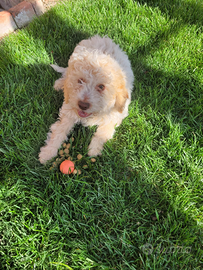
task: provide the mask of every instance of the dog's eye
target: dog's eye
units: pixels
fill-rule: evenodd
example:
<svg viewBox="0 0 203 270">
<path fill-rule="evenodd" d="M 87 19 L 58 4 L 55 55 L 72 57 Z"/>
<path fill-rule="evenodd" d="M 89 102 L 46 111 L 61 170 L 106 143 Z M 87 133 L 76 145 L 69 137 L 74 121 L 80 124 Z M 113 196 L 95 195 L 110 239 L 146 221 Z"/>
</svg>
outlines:
<svg viewBox="0 0 203 270">
<path fill-rule="evenodd" d="M 106 87 L 102 84 L 98 84 L 100 85 L 96 85 L 98 86 L 96 87 L 99 92 L 103 91 L 105 88 Z"/>
<path fill-rule="evenodd" d="M 83 84 L 85 82 L 84 79 L 80 78 L 79 80 L 78 78 L 78 84 Z"/>
</svg>

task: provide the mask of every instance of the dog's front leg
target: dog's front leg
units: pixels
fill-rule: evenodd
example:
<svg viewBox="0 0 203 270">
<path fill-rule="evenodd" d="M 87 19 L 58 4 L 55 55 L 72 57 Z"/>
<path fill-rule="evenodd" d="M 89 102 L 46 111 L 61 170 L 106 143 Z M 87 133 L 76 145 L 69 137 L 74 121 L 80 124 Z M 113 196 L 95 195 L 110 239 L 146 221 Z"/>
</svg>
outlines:
<svg viewBox="0 0 203 270">
<path fill-rule="evenodd" d="M 58 154 L 57 153 L 57 152 L 63 141 L 67 139 L 67 136 L 77 121 L 77 118 L 73 116 L 75 115 L 70 115 L 65 109 L 64 111 L 65 104 L 61 109 L 60 113 L 60 117 L 58 121 L 57 121 L 51 126 L 50 131 L 47 136 L 46 145 L 40 149 L 39 157 L 39 161 L 43 164 L 44 164 L 49 160 Z"/>
<path fill-rule="evenodd" d="M 110 122 L 110 123 L 106 125 L 102 125 L 98 127 L 96 132 L 94 135 L 88 148 L 88 155 L 91 156 L 96 156 L 101 155 L 101 152 L 103 148 L 104 143 L 105 143 L 110 139 L 112 138 L 115 131 L 115 129 L 116 123 Z"/>
</svg>

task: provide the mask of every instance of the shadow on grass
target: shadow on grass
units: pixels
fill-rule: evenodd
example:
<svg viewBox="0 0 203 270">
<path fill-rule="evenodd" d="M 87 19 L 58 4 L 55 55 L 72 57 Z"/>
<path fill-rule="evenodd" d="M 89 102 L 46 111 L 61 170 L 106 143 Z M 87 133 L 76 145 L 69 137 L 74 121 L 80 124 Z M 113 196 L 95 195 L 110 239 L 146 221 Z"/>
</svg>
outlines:
<svg viewBox="0 0 203 270">
<path fill-rule="evenodd" d="M 64 250 L 64 257 L 67 253 L 77 256 L 72 252 L 80 247 L 86 250 L 89 257 L 98 262 L 98 264 L 125 269 L 133 264 L 137 267 L 143 267 L 143 263 L 137 254 L 146 259 L 139 247 L 148 242 L 152 243 L 157 234 L 153 227 L 160 226 L 160 220 L 165 225 L 166 230 L 170 230 L 170 226 L 179 226 L 173 236 L 180 235 L 178 245 L 183 240 L 185 231 L 184 224 L 187 220 L 188 226 L 195 227 L 187 232 L 192 241 L 183 245 L 194 245 L 190 256 L 196 256 L 195 242 L 199 238 L 199 228 L 195 226 L 195 222 L 186 215 L 178 210 L 174 211 L 160 187 L 155 187 L 145 179 L 146 175 L 129 169 L 125 151 L 118 148 L 116 157 L 114 145 L 109 142 L 106 148 L 110 147 L 114 151 L 104 151 L 103 157 L 98 158 L 97 162 L 90 172 L 85 172 L 84 176 L 68 177 L 62 176 L 57 172 L 51 173 L 36 162 L 37 153 L 45 138 L 50 124 L 55 121 L 62 102 L 62 95 L 54 91 L 52 87 L 54 81 L 58 76 L 45 64 L 37 64 L 24 66 L 16 63 L 14 59 L 6 52 L 2 52 L 1 57 L 6 64 L 7 70 L 3 70 L 8 90 L 6 100 L 3 104 L 8 111 L 5 115 L 9 129 L 4 129 L 3 142 L 1 156 L 4 165 L 1 169 L 1 175 L 11 186 L 15 183 L 7 179 L 20 182 L 21 192 L 27 194 L 20 203 L 18 199 L 14 203 L 19 203 L 19 210 L 11 215 L 7 214 L 7 221 L 9 222 L 18 215 L 22 215 L 24 210 L 28 208 L 32 213 L 28 211 L 24 218 L 28 229 L 22 228 L 23 233 L 27 234 L 34 233 L 39 231 L 42 237 L 38 244 L 38 253 L 43 252 L 47 247 L 47 252 L 51 252 L 48 247 L 53 244 Z M 134 61 L 134 68 L 137 84 L 142 84 L 144 91 L 133 96 L 146 95 L 146 101 L 143 106 L 150 105 L 155 110 L 166 114 L 170 112 L 181 121 L 193 126 L 201 124 L 202 115 L 196 116 L 196 110 L 197 102 L 189 100 L 188 90 L 200 87 L 199 82 L 176 76 L 151 69 L 144 63 Z M 43 42 L 48 55 L 53 55 L 53 59 L 61 66 L 66 66 L 69 57 L 77 43 L 93 34 L 76 31 L 72 25 L 65 24 L 61 18 L 57 18 L 53 10 L 41 20 L 32 25 L 26 30 L 35 41 L 39 40 Z M 157 91 L 156 85 L 163 81 L 166 85 L 167 92 L 160 95 Z M 138 54 L 150 53 L 150 44 L 141 48 L 134 48 Z M 9 70 L 15 71 L 15 84 L 11 86 L 12 82 L 6 74 Z M 174 101 L 172 92 L 179 90 L 180 99 Z M 57 45 L 51 43 L 50 31 L 57 41 Z M 43 82 L 39 83 L 42 77 L 36 78 L 37 73 L 44 74 Z M 41 25 L 45 25 L 44 31 L 36 31 Z M 29 150 L 35 157 L 27 158 Z M 28 146 L 26 142 L 29 135 L 31 139 Z M 30 97 L 30 103 L 24 103 L 23 97 L 27 101 Z M 156 214 L 155 209 L 159 212 L 159 222 Z M 36 221 L 37 218 L 37 227 L 33 229 L 33 225 Z M 158 40 L 162 40 L 161 35 L 157 35 Z M 57 252 L 52 251 L 57 259 Z M 177 224 L 183 222 L 183 227 Z M 130 60 L 135 56 L 129 55 Z M 17 136 L 17 140 L 10 138 Z M 23 123 L 26 118 L 28 123 Z M 153 262 L 153 257 L 148 259 Z M 176 110 L 178 104 L 180 110 Z M 8 132 L 12 131 L 12 137 Z M 24 143 L 26 149 L 22 149 Z M 50 240 L 45 242 L 46 237 Z M 44 243 L 48 246 L 43 247 Z M 15 96 L 11 103 L 14 94 Z"/>
<path fill-rule="evenodd" d="M 139 3 L 142 4 L 146 4 L 154 8 L 158 7 L 164 14 L 169 16 L 170 19 L 174 19 L 179 21 L 179 23 L 188 24 L 194 24 L 200 27 L 203 25 L 203 6 L 201 1 L 194 1 L 166 0 L 164 1 L 160 0 L 156 1 L 152 0 L 140 0 Z"/>
</svg>

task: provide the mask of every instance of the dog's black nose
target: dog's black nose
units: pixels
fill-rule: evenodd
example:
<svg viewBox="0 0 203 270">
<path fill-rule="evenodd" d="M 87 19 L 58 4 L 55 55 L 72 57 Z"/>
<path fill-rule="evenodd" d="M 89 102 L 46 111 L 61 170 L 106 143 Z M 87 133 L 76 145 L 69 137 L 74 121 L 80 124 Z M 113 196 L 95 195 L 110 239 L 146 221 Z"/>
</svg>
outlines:
<svg viewBox="0 0 203 270">
<path fill-rule="evenodd" d="M 78 105 L 81 110 L 87 110 L 90 106 L 90 104 L 86 102 L 80 101 L 79 100 Z"/>
</svg>

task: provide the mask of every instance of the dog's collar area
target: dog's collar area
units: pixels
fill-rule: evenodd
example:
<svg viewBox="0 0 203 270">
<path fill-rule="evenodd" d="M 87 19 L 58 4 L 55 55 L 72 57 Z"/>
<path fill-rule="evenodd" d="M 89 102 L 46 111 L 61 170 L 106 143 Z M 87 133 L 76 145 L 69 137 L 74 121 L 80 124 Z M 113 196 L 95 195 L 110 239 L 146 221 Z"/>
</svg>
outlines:
<svg viewBox="0 0 203 270">
<path fill-rule="evenodd" d="M 78 114 L 81 118 L 85 118 L 91 115 L 91 113 L 86 113 L 85 111 L 79 110 L 78 109 Z"/>
</svg>

